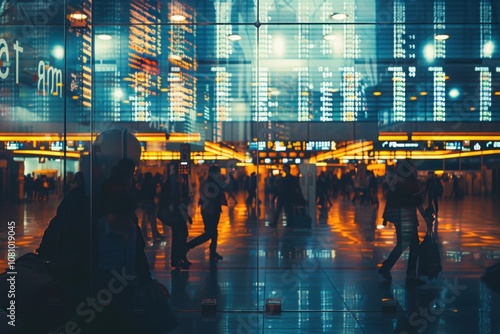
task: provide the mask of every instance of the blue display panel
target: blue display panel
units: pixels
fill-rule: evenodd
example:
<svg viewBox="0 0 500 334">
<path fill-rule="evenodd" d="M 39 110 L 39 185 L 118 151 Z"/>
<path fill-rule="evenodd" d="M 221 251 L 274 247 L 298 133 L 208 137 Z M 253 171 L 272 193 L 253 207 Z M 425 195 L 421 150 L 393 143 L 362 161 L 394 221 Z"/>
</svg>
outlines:
<svg viewBox="0 0 500 334">
<path fill-rule="evenodd" d="M 105 1 L 85 2 L 86 10 L 92 12 L 95 25 L 78 28 L 70 27 L 62 12 L 51 15 L 45 24 L 19 27 L 18 7 L 5 11 L 0 40 L 0 119 L 5 122 L 59 122 L 64 120 L 84 124 L 94 122 L 121 122 L 146 124 L 153 130 L 200 132 L 209 124 L 231 122 L 373 122 L 385 127 L 407 122 L 490 122 L 499 120 L 500 96 L 497 36 L 499 32 L 497 11 L 490 0 L 464 1 L 462 6 L 455 6 L 449 1 L 342 1 L 338 4 L 300 0 L 283 7 L 276 1 L 247 2 L 245 7 L 242 2 L 152 1 Z M 39 12 L 47 13 L 51 7 L 40 2 Z M 340 12 L 347 15 L 340 20 L 331 14 Z"/>
</svg>

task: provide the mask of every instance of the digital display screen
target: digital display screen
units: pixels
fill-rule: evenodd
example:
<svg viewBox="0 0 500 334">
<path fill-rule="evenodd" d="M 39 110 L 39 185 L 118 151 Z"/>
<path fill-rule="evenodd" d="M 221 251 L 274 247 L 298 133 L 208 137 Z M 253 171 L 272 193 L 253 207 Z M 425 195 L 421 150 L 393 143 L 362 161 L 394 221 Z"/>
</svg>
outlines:
<svg viewBox="0 0 500 334">
<path fill-rule="evenodd" d="M 256 142 L 249 142 L 249 151 L 260 151 L 283 152 L 292 152 L 315 151 L 327 151 L 336 150 L 336 141 L 266 141 L 260 141 Z"/>
<path fill-rule="evenodd" d="M 237 6 L 237 2 L 201 1 L 190 4 L 160 0 L 146 2 L 109 0 L 83 3 L 93 10 L 93 20 L 104 24 L 96 24 L 93 31 L 72 29 L 67 33 L 63 12 L 54 14 L 47 26 L 39 25 L 33 35 L 26 35 L 8 10 L 2 22 L 0 45 L 0 121 L 13 122 L 63 121 L 88 122 L 91 108 L 93 120 L 99 122 L 137 122 L 149 124 L 149 130 L 162 130 L 202 132 L 210 125 L 215 138 L 224 135 L 220 122 L 375 122 L 381 129 L 405 122 L 491 122 L 500 120 L 500 90 L 493 84 L 500 79 L 500 68 L 495 60 L 499 57 L 500 47 L 496 38 L 500 33 L 493 0 L 469 1 L 466 6 L 458 6 L 451 0 L 416 1 L 346 0 L 319 3 L 312 0 L 295 0 L 285 6 L 276 6 L 270 1 L 261 1 L 248 6 Z M 329 144 L 310 144 L 305 150 L 325 150 Z M 347 15 L 338 22 L 330 15 L 340 9 Z M 290 150 L 287 144 L 282 148 L 273 144 L 275 150 Z"/>
</svg>

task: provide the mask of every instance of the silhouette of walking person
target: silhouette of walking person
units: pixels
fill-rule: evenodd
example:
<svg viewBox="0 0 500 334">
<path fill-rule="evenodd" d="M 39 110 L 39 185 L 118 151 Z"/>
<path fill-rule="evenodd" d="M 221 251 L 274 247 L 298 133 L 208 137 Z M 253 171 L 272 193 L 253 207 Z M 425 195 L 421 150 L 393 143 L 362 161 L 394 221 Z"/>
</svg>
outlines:
<svg viewBox="0 0 500 334">
<path fill-rule="evenodd" d="M 417 263 L 419 239 L 418 234 L 418 224 L 417 209 L 425 220 L 428 227 L 432 226 L 432 219 L 426 216 L 425 212 L 422 205 L 423 201 L 422 192 L 420 189 L 417 178 L 417 170 L 415 165 L 411 159 L 406 159 L 397 165 L 395 175 L 391 183 L 386 205 L 383 216 L 384 220 L 392 222 L 395 225 L 397 241 L 396 245 L 378 271 L 381 276 L 389 282 L 392 278 L 390 271 L 405 249 L 409 247 L 410 251 L 406 271 L 407 275 L 406 280 L 407 285 L 414 286 L 418 286 L 426 283 L 417 277 Z"/>
<path fill-rule="evenodd" d="M 170 226 L 172 230 L 171 255 L 171 266 L 177 268 L 187 268 L 191 265 L 186 256 L 187 251 L 186 247 L 186 243 L 188 235 L 188 230 L 186 222 L 192 223 L 191 219 L 188 215 L 189 196 L 187 175 L 178 175 L 178 166 L 172 163 L 169 168 L 169 176 L 162 189 L 160 205 L 160 210 L 165 210 L 166 214 L 161 214 L 161 219 L 165 220 L 163 223 Z"/>
<path fill-rule="evenodd" d="M 187 250 L 191 249 L 206 242 L 206 241 L 211 240 L 210 247 L 210 260 L 212 261 L 223 260 L 223 258 L 217 251 L 218 225 L 223 206 L 227 206 L 227 202 L 224 191 L 226 185 L 221 176 L 221 171 L 219 166 L 211 166 L 209 169 L 209 174 L 206 180 L 200 185 L 200 197 L 199 204 L 201 207 L 201 212 L 205 230 L 204 233 L 191 240 L 187 244 Z"/>
</svg>

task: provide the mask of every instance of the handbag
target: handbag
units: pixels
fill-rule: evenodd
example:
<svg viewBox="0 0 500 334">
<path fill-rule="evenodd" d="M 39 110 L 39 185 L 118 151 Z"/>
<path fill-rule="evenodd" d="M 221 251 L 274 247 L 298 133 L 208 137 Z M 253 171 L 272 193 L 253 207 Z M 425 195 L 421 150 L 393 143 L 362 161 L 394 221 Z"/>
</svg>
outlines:
<svg viewBox="0 0 500 334">
<path fill-rule="evenodd" d="M 434 239 L 433 235 L 432 228 L 428 227 L 424 240 L 420 243 L 418 253 L 418 272 L 419 276 L 427 276 L 429 281 L 435 279 L 442 270 L 439 246 Z"/>
</svg>

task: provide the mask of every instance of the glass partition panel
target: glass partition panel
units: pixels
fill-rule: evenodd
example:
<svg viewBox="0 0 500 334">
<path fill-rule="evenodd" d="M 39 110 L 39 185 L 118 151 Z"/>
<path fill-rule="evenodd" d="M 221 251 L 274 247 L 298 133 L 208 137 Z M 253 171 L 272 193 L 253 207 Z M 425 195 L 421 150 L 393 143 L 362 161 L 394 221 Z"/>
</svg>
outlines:
<svg viewBox="0 0 500 334">
<path fill-rule="evenodd" d="M 20 324 L 28 326 L 26 332 L 55 331 L 75 316 L 79 303 L 106 290 L 117 271 L 132 275 L 133 288 L 153 278 L 172 291 L 171 305 L 187 327 L 195 321 L 184 319 L 203 309 L 222 311 L 227 318 L 214 320 L 218 332 L 261 329 L 267 300 L 283 302 L 283 310 L 301 311 L 292 321 L 293 327 L 314 331 L 312 311 L 324 311 L 318 323 L 323 331 L 356 325 L 353 319 L 333 317 L 331 312 L 362 308 L 367 287 L 347 281 L 336 291 L 331 285 L 341 280 L 331 274 L 338 268 L 368 269 L 380 257 L 372 250 L 390 239 L 387 230 L 379 231 L 375 224 L 381 213 L 374 208 L 351 207 L 351 193 L 339 181 L 349 182 L 364 165 L 382 175 L 405 157 L 417 157 L 421 165 L 446 170 L 448 166 L 474 166 L 478 172 L 466 180 L 468 189 L 490 189 L 497 180 L 489 166 L 495 166 L 499 144 L 500 99 L 498 54 L 499 16 L 493 1 L 371 1 L 263 0 L 201 1 L 35 0 L 0 3 L 0 220 L 15 223 L 17 256 L 36 251 L 69 293 L 58 299 L 59 314 L 32 322 L 20 312 Z M 90 331 L 119 321 L 77 319 L 78 327 Z M 0 244 L 0 269 L 9 265 L 9 249 Z M 351 262 L 352 251 L 373 262 Z M 8 235 L 8 226 L 1 222 L 0 233 Z M 394 293 L 398 299 L 405 292 L 400 287 Z M 329 177 L 331 189 L 325 190 L 325 177 Z M 243 311 L 247 319 L 231 318 Z M 474 140 L 463 139 L 475 131 Z M 452 133 L 462 139 L 447 140 Z M 115 328 L 108 332 L 125 333 Z"/>
</svg>

